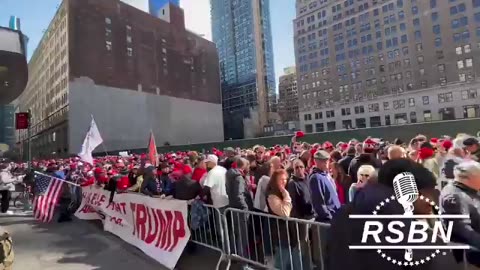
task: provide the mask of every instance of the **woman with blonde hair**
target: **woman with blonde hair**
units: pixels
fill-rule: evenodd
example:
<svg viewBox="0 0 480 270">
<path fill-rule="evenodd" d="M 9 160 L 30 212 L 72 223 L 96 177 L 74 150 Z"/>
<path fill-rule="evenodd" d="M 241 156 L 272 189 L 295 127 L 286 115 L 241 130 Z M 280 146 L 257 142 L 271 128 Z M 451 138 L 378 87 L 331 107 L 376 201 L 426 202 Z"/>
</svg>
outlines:
<svg viewBox="0 0 480 270">
<path fill-rule="evenodd" d="M 350 187 L 349 192 L 349 201 L 352 202 L 357 191 L 365 186 L 367 183 L 372 182 L 376 182 L 377 180 L 377 173 L 374 167 L 370 165 L 363 165 L 358 169 L 357 174 L 357 182 L 352 184 Z"/>
</svg>

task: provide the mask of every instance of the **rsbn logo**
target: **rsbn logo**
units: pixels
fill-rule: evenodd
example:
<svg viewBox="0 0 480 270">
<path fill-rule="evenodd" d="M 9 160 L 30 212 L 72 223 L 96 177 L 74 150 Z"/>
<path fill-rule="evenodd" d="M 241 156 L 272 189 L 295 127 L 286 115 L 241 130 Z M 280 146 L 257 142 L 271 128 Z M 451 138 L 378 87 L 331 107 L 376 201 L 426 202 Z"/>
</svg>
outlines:
<svg viewBox="0 0 480 270">
<path fill-rule="evenodd" d="M 413 174 L 407 172 L 396 175 L 393 181 L 395 195 L 385 199 L 376 206 L 371 215 L 350 215 L 349 218 L 354 219 L 365 219 L 360 245 L 350 245 L 349 249 L 376 250 L 379 255 L 384 259 L 394 264 L 401 266 L 417 266 L 428 262 L 437 256 L 447 254 L 446 250 L 459 249 L 469 249 L 469 245 L 462 245 L 454 244 L 450 242 L 452 232 L 455 219 L 465 219 L 470 217 L 467 215 L 442 215 L 440 208 L 434 202 L 427 198 L 419 195 L 418 189 Z M 439 214 L 423 215 L 416 215 L 413 213 L 414 207 L 414 203 L 418 200 L 422 200 L 431 205 Z M 377 214 L 390 203 L 400 203 L 404 210 L 404 215 L 385 215 Z M 404 254 L 403 258 L 397 258 L 388 255 L 392 250 L 404 250 Z M 414 258 L 414 250 L 427 250 L 427 256 L 424 251 L 421 258 Z"/>
</svg>

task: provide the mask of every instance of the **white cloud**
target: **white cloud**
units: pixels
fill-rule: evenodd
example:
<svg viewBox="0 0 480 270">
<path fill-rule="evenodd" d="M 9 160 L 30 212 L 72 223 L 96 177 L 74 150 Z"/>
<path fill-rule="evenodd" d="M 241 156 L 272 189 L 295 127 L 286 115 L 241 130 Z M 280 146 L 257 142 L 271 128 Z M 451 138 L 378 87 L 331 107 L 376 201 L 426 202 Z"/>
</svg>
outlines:
<svg viewBox="0 0 480 270">
<path fill-rule="evenodd" d="M 210 7 L 210 0 L 180 0 L 180 6 L 184 9 L 185 17 L 185 21 L 187 29 L 200 35 L 204 35 L 205 39 L 211 40 L 212 38 L 211 30 Z"/>
</svg>

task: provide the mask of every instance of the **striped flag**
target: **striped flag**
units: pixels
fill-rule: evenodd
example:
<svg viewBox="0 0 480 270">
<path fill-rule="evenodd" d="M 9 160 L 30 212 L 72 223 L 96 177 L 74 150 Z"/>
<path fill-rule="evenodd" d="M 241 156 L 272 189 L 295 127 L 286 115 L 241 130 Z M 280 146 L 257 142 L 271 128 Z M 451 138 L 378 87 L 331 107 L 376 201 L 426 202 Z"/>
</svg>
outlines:
<svg viewBox="0 0 480 270">
<path fill-rule="evenodd" d="M 33 208 L 33 214 L 36 219 L 43 222 L 49 222 L 52 220 L 55 208 L 57 202 L 63 186 L 63 181 L 60 179 L 46 175 L 40 174 L 36 174 L 35 185 L 35 196 Z"/>
</svg>

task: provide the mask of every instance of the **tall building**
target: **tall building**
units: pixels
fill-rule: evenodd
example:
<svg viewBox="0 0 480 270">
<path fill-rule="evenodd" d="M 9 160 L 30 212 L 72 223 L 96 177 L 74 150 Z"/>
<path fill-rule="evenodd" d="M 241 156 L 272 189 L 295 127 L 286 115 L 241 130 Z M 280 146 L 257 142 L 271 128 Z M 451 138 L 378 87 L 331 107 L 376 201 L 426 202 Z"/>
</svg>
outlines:
<svg viewBox="0 0 480 270">
<path fill-rule="evenodd" d="M 14 121 L 15 109 L 14 105 L 8 104 L 9 105 L 4 105 L 0 106 L 0 144 L 5 144 L 11 147 L 15 144 L 15 134 Z"/>
<path fill-rule="evenodd" d="M 276 100 L 275 91 L 275 83 L 269 0 L 211 0 L 212 32 L 213 40 L 217 47 L 220 60 L 220 67 L 222 90 L 222 100 L 224 117 L 225 139 L 231 139 L 259 136 L 263 131 L 263 126 L 267 124 L 269 119 L 269 114 Z"/>
<path fill-rule="evenodd" d="M 115 150 L 145 148 L 150 130 L 154 132 L 158 146 L 167 142 L 173 145 L 217 141 L 223 140 L 220 82 L 217 51 L 213 43 L 185 30 L 183 9 L 169 3 L 165 14 L 166 20 L 161 20 L 117 0 L 92 1 L 76 0 L 64 0 L 51 22 L 29 63 L 30 79 L 26 90 L 19 99 L 20 111 L 32 110 L 33 155 L 37 157 L 48 156 L 54 153 L 61 155 L 79 153 L 93 114 L 105 143 L 98 150 Z M 24 131 L 19 135 L 22 142 L 26 135 Z"/>
<path fill-rule="evenodd" d="M 341 129 L 373 127 L 387 125 L 476 117 L 480 116 L 480 100 L 478 95 L 480 64 L 480 0 L 460 0 L 452 1 L 430 0 L 398 0 L 382 1 L 374 0 L 356 1 L 296 0 L 297 17 L 294 21 L 295 45 L 301 126 L 306 132 L 318 132 Z"/>
<path fill-rule="evenodd" d="M 289 67 L 284 69 L 284 75 L 280 76 L 279 81 L 279 93 L 278 108 L 278 112 L 283 122 L 294 121 L 299 121 L 298 102 L 298 98 L 297 83 L 295 67 Z"/>
</svg>

